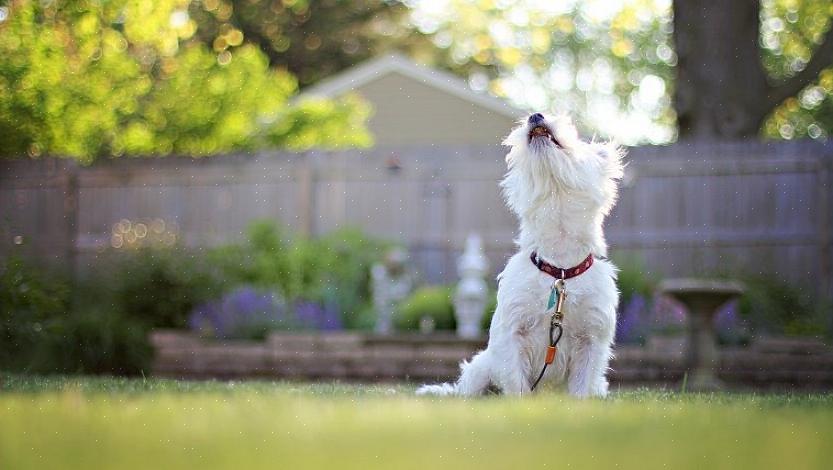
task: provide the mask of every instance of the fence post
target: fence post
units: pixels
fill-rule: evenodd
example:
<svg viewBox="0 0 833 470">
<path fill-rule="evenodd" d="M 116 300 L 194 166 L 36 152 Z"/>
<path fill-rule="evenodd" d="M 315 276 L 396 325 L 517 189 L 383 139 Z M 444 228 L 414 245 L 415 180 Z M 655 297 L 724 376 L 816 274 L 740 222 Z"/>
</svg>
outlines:
<svg viewBox="0 0 833 470">
<path fill-rule="evenodd" d="M 819 223 L 820 265 L 820 277 L 821 289 L 818 297 L 829 303 L 833 303 L 833 232 L 831 232 L 831 210 L 833 210 L 833 157 L 825 152 L 821 155 L 818 167 L 819 208 L 820 218 Z M 833 311 L 830 311 L 828 320 L 828 332 L 833 336 Z"/>
<path fill-rule="evenodd" d="M 311 237 L 315 235 L 315 216 L 316 204 L 315 199 L 316 187 L 316 167 L 315 154 L 312 152 L 304 152 L 301 156 L 297 173 L 298 191 L 298 206 L 299 222 L 298 231 L 302 236 Z"/>
<path fill-rule="evenodd" d="M 78 166 L 75 162 L 67 162 L 65 169 L 65 174 L 62 180 L 62 188 L 64 196 L 63 213 L 64 224 L 63 225 L 66 236 L 65 241 L 64 255 L 67 268 L 70 274 L 74 276 L 77 272 L 76 259 L 77 252 L 79 199 Z"/>
</svg>

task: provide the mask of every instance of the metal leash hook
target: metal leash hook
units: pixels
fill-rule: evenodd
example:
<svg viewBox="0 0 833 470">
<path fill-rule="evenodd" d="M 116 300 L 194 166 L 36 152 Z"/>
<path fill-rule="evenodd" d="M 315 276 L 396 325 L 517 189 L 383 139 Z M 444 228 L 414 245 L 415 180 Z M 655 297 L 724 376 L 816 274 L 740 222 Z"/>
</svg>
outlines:
<svg viewBox="0 0 833 470">
<path fill-rule="evenodd" d="M 559 279 L 554 282 L 547 307 L 547 311 L 555 307 L 550 319 L 549 338 L 549 342 L 544 365 L 538 377 L 529 390 L 534 391 L 536 387 L 541 380 L 548 366 L 553 363 L 557 352 L 557 345 L 563 334 L 563 329 L 562 325 L 563 317 L 562 309 L 567 295 L 565 284 L 563 279 Z"/>
</svg>

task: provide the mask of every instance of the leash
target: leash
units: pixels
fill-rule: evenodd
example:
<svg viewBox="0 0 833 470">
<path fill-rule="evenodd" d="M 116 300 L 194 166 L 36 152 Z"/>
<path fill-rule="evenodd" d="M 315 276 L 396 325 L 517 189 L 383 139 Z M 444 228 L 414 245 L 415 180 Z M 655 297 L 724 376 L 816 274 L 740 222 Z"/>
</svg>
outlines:
<svg viewBox="0 0 833 470">
<path fill-rule="evenodd" d="M 548 366 L 553 363 L 557 352 L 557 346 L 563 334 L 562 322 L 563 318 L 562 308 L 567 295 L 566 286 L 564 280 L 578 276 L 584 273 L 593 265 L 594 257 L 592 252 L 579 264 L 568 269 L 561 268 L 548 263 L 538 256 L 537 251 L 532 251 L 530 258 L 531 262 L 542 272 L 555 278 L 550 294 L 546 311 L 554 310 L 550 319 L 549 338 L 545 362 L 539 375 L 530 388 L 533 392 L 542 379 Z"/>
<path fill-rule="evenodd" d="M 553 285 L 548 302 L 547 311 L 555 307 L 550 319 L 549 338 L 549 343 L 543 367 L 539 375 L 531 387 L 530 391 L 534 391 L 537 386 L 542 379 L 548 366 L 553 363 L 557 352 L 557 346 L 563 334 L 562 322 L 563 318 L 562 307 L 567 294 L 565 284 L 563 279 L 557 279 Z"/>
</svg>

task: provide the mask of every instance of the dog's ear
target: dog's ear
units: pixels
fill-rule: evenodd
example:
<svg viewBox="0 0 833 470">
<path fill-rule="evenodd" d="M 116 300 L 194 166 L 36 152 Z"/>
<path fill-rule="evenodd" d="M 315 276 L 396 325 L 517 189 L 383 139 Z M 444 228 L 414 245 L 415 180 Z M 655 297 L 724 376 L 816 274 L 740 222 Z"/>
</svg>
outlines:
<svg viewBox="0 0 833 470">
<path fill-rule="evenodd" d="M 612 142 L 598 143 L 593 144 L 597 153 L 601 159 L 604 173 L 606 178 L 618 180 L 622 178 L 624 174 L 624 166 L 623 159 L 625 155 L 625 149 Z"/>
<path fill-rule="evenodd" d="M 574 145 L 580 141 L 578 131 L 571 117 L 565 113 L 555 115 L 552 120 L 557 139 L 562 143 L 568 146 Z"/>
</svg>

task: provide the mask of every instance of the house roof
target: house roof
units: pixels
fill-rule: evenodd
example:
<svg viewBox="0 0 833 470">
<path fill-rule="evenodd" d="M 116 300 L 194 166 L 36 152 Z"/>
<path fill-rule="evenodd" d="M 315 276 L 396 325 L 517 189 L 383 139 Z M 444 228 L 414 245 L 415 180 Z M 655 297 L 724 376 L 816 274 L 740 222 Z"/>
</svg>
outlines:
<svg viewBox="0 0 833 470">
<path fill-rule="evenodd" d="M 392 54 L 371 59 L 326 79 L 303 91 L 300 97 L 325 97 L 330 98 L 343 94 L 388 74 L 395 72 L 411 78 L 424 84 L 448 93 L 515 120 L 526 113 L 513 106 L 506 101 L 488 94 L 474 91 L 469 87 L 465 81 L 447 72 L 434 69 L 416 64 L 409 59 L 399 54 Z"/>
</svg>

